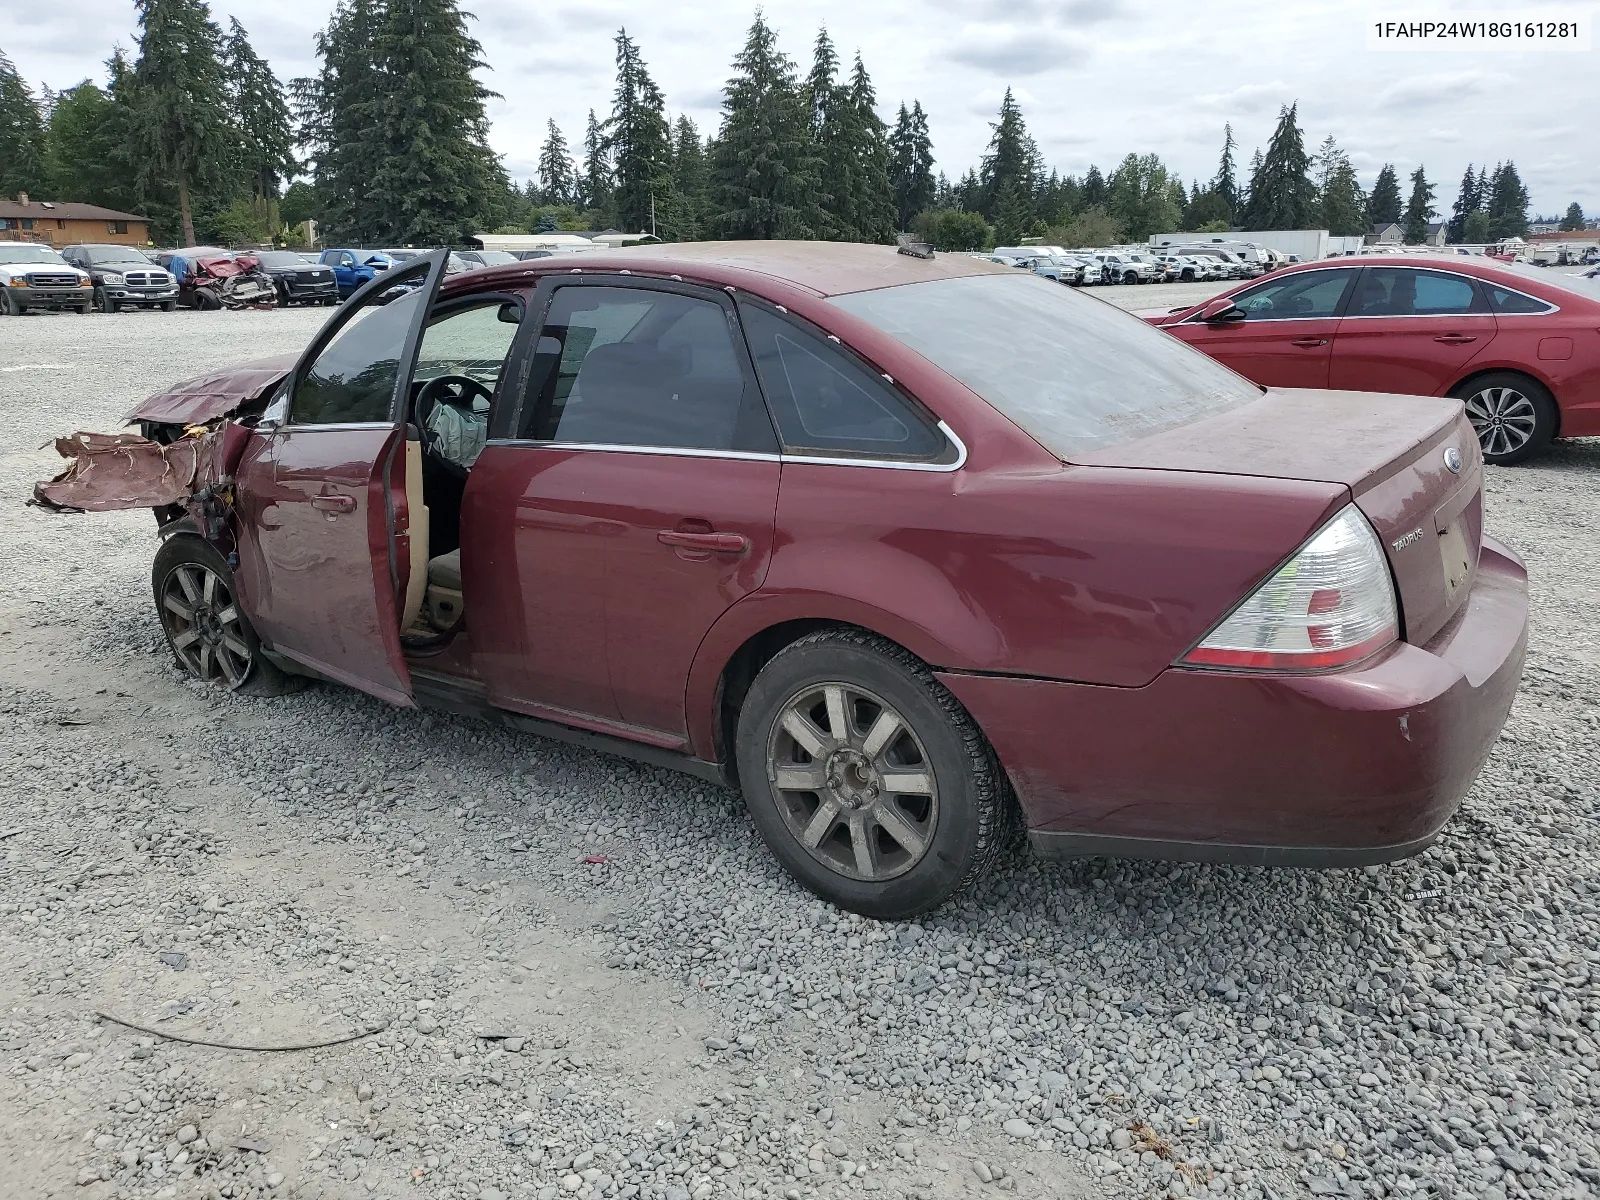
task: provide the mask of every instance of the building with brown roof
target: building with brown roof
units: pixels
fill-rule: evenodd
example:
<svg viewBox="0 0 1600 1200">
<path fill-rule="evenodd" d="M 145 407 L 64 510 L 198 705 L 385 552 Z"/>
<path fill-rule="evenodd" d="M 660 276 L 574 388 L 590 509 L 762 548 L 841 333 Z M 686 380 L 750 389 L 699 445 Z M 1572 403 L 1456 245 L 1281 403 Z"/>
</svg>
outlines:
<svg viewBox="0 0 1600 1200">
<path fill-rule="evenodd" d="M 19 193 L 14 200 L 0 199 L 0 241 L 32 241 L 58 247 L 82 243 L 135 245 L 140 246 L 149 244 L 150 218 L 84 203 L 39 201 L 31 199 L 26 193 Z"/>
</svg>

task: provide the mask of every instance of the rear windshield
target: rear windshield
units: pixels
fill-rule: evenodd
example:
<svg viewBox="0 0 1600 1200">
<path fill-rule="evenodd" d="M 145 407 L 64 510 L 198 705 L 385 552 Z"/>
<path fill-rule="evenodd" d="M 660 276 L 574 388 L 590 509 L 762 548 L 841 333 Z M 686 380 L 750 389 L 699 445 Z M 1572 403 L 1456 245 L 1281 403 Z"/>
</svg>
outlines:
<svg viewBox="0 0 1600 1200">
<path fill-rule="evenodd" d="M 910 284 L 832 297 L 833 303 L 907 345 L 965 384 L 1060 458 L 1067 459 L 1148 437 L 1257 400 L 1261 393 L 1254 385 L 1178 339 L 1111 305 L 1032 275 L 983 275 Z"/>
</svg>

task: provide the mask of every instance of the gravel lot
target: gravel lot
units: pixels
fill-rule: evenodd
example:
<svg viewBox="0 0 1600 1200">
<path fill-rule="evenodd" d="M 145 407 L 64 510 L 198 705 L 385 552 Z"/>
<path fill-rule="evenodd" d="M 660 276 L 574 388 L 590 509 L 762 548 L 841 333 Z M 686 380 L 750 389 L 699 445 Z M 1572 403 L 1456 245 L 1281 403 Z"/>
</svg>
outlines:
<svg viewBox="0 0 1600 1200">
<path fill-rule="evenodd" d="M 1075 1197 L 1580 1197 L 1600 1194 L 1600 872 L 1600 536 L 1600 442 L 1564 444 L 1534 466 L 1489 472 L 1489 524 L 1529 559 L 1537 615 L 1524 688 L 1503 738 L 1462 813 L 1424 856 L 1387 867 L 1326 873 L 1094 861 L 1052 866 L 1018 856 L 979 893 L 916 924 L 880 925 L 829 910 L 783 877 L 727 794 L 681 777 L 440 714 L 398 710 L 330 685 L 278 700 L 244 700 L 184 683 L 161 645 L 147 581 L 155 537 L 148 513 L 60 517 L 22 506 L 34 481 L 59 469 L 41 442 L 76 428 L 110 430 L 136 397 L 214 365 L 300 347 L 324 312 L 32 316 L 0 324 L 0 553 L 8 578 L 0 594 L 0 1151 L 6 1196 L 392 1196 L 681 1200 L 991 1194 Z M 277 1047 L 381 1030 L 338 1047 L 274 1054 L 181 1045 L 96 1019 L 96 1011 L 189 1038 Z M 1090 292 L 1138 309 L 1195 300 L 1171 285 Z"/>
</svg>

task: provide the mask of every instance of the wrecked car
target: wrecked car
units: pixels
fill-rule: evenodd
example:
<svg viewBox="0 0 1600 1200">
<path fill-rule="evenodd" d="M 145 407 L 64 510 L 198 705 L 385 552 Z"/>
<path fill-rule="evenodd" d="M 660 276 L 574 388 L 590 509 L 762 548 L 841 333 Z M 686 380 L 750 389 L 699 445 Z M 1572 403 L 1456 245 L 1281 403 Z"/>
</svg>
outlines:
<svg viewBox="0 0 1600 1200">
<path fill-rule="evenodd" d="M 184 306 L 204 310 L 276 307 L 278 300 L 277 285 L 257 256 L 210 248 L 191 248 L 162 253 L 157 259 L 178 282 L 178 302 Z"/>
<path fill-rule="evenodd" d="M 445 251 L 397 264 L 356 292 L 299 357 L 245 365 L 182 384 L 133 408 L 140 434 L 62 440 L 70 469 L 38 489 L 39 502 L 67 508 L 151 506 L 160 527 L 152 574 L 156 610 L 177 661 L 190 675 L 249 692 L 280 692 L 302 675 L 334 680 L 398 705 L 436 705 L 740 787 L 755 825 L 785 867 L 820 896 L 873 917 L 904 918 L 940 904 L 987 869 L 1019 810 L 1036 852 L 1298 865 L 1373 864 L 1416 852 L 1434 840 L 1466 794 L 1505 718 L 1520 676 L 1528 620 L 1525 570 L 1482 526 L 1483 458 L 1457 402 L 1261 388 L 1130 315 L 1030 274 L 956 255 L 829 243 L 689 243 L 526 262 L 445 278 Z"/>
</svg>

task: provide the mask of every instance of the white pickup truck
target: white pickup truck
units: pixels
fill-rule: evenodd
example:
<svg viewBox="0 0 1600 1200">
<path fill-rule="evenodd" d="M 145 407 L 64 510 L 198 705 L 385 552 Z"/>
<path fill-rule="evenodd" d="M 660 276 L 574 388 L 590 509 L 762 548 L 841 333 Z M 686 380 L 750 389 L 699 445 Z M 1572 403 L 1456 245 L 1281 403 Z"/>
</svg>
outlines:
<svg viewBox="0 0 1600 1200">
<path fill-rule="evenodd" d="M 52 248 L 41 244 L 24 242 L 0 242 L 0 314 L 21 315 L 31 309 L 70 309 L 86 314 L 90 312 L 93 302 L 93 285 L 89 274 L 73 266 Z"/>
</svg>

